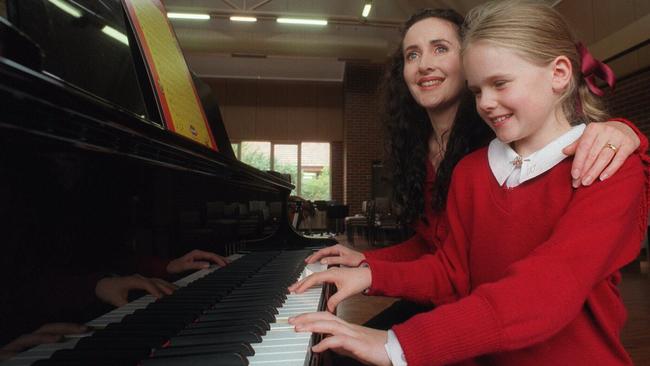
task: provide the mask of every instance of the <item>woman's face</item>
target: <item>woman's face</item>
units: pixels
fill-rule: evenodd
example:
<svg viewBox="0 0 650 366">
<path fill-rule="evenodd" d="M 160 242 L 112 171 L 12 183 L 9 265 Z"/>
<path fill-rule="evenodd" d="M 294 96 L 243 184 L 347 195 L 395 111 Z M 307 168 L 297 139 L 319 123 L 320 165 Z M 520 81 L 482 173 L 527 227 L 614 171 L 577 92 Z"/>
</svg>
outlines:
<svg viewBox="0 0 650 366">
<path fill-rule="evenodd" d="M 418 104 L 428 110 L 433 110 L 444 108 L 457 102 L 465 84 L 465 79 L 462 67 L 460 53 L 460 41 L 457 28 L 453 23 L 439 18 L 426 18 L 412 25 L 405 35 L 403 42 L 403 49 L 404 65 L 403 76 L 412 96 Z"/>
</svg>

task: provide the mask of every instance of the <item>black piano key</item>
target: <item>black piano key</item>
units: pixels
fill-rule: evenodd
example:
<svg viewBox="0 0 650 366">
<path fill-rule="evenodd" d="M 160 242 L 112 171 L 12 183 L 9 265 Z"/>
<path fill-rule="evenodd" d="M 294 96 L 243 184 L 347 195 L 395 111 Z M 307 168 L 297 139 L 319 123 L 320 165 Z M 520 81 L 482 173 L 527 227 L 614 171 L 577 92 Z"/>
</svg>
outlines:
<svg viewBox="0 0 650 366">
<path fill-rule="evenodd" d="M 223 326 L 234 326 L 253 325 L 262 329 L 266 331 L 270 329 L 270 323 L 262 319 L 227 319 L 220 321 L 211 321 L 195 322 L 188 325 L 185 329 L 192 329 L 211 328 Z"/>
<path fill-rule="evenodd" d="M 133 314 L 125 316 L 123 320 L 134 322 L 148 322 L 173 323 L 179 322 L 182 323 L 187 324 L 194 320 L 196 316 L 192 314 L 178 313 L 155 312 L 153 311 L 149 312 L 145 309 L 138 309 Z"/>
<path fill-rule="evenodd" d="M 142 366 L 248 366 L 248 359 L 237 353 L 218 353 L 216 354 L 211 354 L 175 357 L 165 357 L 148 359 L 141 362 Z"/>
<path fill-rule="evenodd" d="M 254 289 L 236 289 L 228 296 L 232 296 L 239 295 L 237 296 L 246 295 L 254 295 L 261 296 L 279 294 L 288 294 L 288 290 L 284 289 L 281 289 L 273 288 L 271 289 L 266 289 L 262 290 Z"/>
<path fill-rule="evenodd" d="M 261 336 L 251 332 L 232 332 L 228 333 L 216 334 L 194 335 L 172 337 L 169 341 L 169 346 L 173 347 L 186 346 L 216 344 L 245 343 L 249 344 L 252 343 L 257 343 L 261 342 Z"/>
<path fill-rule="evenodd" d="M 297 256 L 289 255 L 285 258 L 278 257 L 270 263 L 272 256 L 267 253 L 260 253 L 257 257 L 247 256 L 247 262 L 239 261 L 240 267 L 228 266 L 208 275 L 130 315 L 126 316 L 121 323 L 111 325 L 80 341 L 75 349 L 51 357 L 52 365 L 66 364 L 72 366 L 87 364 L 100 366 L 118 364 L 133 364 L 134 359 L 145 359 L 141 365 L 199 365 L 206 363 L 213 365 L 247 365 L 246 357 L 254 353 L 250 343 L 258 343 L 274 321 L 277 310 L 286 299 L 287 292 L 286 287 L 295 281 L 304 266 L 301 262 L 309 252 Z M 89 362 L 100 359 L 102 363 Z"/>
<path fill-rule="evenodd" d="M 205 311 L 202 315 L 213 314 L 238 313 L 245 312 L 250 312 L 267 311 L 272 314 L 278 314 L 278 310 L 274 307 L 270 305 L 266 304 L 244 304 L 246 303 L 239 304 L 233 303 L 235 304 L 226 305 L 218 304 L 209 310 Z"/>
<path fill-rule="evenodd" d="M 210 327 L 196 328 L 191 328 L 185 329 L 178 333 L 177 336 L 194 335 L 206 334 L 223 333 L 241 331 L 247 332 L 249 331 L 259 335 L 263 335 L 266 333 L 266 329 L 263 328 L 258 325 L 254 324 L 239 324 L 241 325 L 221 326 Z"/>
<path fill-rule="evenodd" d="M 196 322 L 209 321 L 223 321 L 231 319 L 261 319 L 265 320 L 270 323 L 275 322 L 275 316 L 271 312 L 265 311 L 257 311 L 253 312 L 234 312 L 230 313 L 210 314 L 206 314 L 201 316 Z"/>
<path fill-rule="evenodd" d="M 97 337 L 94 335 L 81 339 L 74 347 L 75 350 L 90 349 L 100 350 L 108 348 L 113 349 L 128 350 L 132 349 L 149 350 L 161 346 L 169 337 L 147 335 L 149 336 L 141 336 L 131 337 L 133 336 L 118 337 L 112 336 L 108 337 Z"/>
<path fill-rule="evenodd" d="M 240 302 L 253 302 L 258 301 L 263 298 L 268 299 L 272 301 L 280 301 L 280 303 L 285 302 L 287 294 L 281 293 L 277 293 L 275 294 L 267 294 L 263 296 L 258 295 L 254 294 L 246 294 L 244 295 L 232 294 L 219 301 L 219 303 Z"/>
<path fill-rule="evenodd" d="M 178 330 L 184 328 L 180 325 L 176 328 L 172 328 L 169 324 L 151 323 L 114 323 L 109 325 L 102 330 L 100 334 L 105 334 L 118 332 L 131 333 L 137 333 L 140 331 L 146 332 L 147 334 L 151 334 L 168 335 L 166 334 L 174 335 Z"/>
<path fill-rule="evenodd" d="M 187 303 L 191 304 L 198 303 L 207 303 L 217 301 L 222 298 L 229 294 L 232 291 L 214 291 L 213 293 L 209 293 L 198 292 L 192 293 L 188 292 L 176 294 L 169 295 L 167 298 L 163 298 L 153 303 L 168 304 L 183 304 Z"/>
<path fill-rule="evenodd" d="M 32 362 L 32 366 L 97 366 L 136 366 L 140 364 L 140 361 L 125 360 L 105 359 L 79 360 L 61 360 L 45 359 L 43 360 L 39 360 L 33 363 Z"/>
<path fill-rule="evenodd" d="M 255 352 L 249 344 L 243 343 L 230 343 L 232 344 L 214 345 L 216 344 L 192 346 L 160 348 L 153 353 L 153 357 L 157 358 L 162 357 L 178 356 L 223 353 L 237 353 L 245 357 L 253 356 Z"/>
<path fill-rule="evenodd" d="M 60 350 L 54 353 L 51 357 L 52 360 L 70 361 L 70 362 L 87 360 L 85 361 L 90 361 L 99 359 L 120 361 L 137 363 L 141 359 L 147 358 L 151 355 L 151 350 L 124 350 L 105 349 L 101 350 Z"/>
<path fill-rule="evenodd" d="M 174 335 L 179 331 L 175 330 L 163 329 L 156 327 L 148 328 L 143 326 L 143 327 L 116 328 L 108 329 L 103 330 L 101 337 L 145 337 L 154 336 L 164 338 L 168 338 Z"/>
</svg>

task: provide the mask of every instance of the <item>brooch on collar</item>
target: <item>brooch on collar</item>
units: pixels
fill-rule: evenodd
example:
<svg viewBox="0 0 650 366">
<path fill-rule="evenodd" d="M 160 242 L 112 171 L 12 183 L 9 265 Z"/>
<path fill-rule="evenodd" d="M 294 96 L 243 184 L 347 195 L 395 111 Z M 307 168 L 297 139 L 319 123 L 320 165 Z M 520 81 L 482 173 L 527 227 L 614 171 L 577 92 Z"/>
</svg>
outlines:
<svg viewBox="0 0 650 366">
<path fill-rule="evenodd" d="M 516 156 L 510 163 L 516 168 L 521 168 L 524 159 L 520 156 Z"/>
</svg>

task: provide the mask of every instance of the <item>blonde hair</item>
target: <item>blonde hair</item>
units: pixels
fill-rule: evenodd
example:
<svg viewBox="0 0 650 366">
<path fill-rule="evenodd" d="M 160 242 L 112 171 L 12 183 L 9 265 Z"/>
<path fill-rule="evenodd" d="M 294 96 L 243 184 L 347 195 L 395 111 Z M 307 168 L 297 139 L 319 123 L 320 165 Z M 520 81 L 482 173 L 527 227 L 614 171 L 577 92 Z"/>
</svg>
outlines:
<svg viewBox="0 0 650 366">
<path fill-rule="evenodd" d="M 498 46 L 513 50 L 529 61 L 539 65 L 547 65 L 559 56 L 566 56 L 572 64 L 573 73 L 570 83 L 561 97 L 562 109 L 567 119 L 572 122 L 604 121 L 609 118 L 602 99 L 590 92 L 581 72 L 581 58 L 577 50 L 575 38 L 570 28 L 562 16 L 553 8 L 539 1 L 514 0 L 492 1 L 472 9 L 466 17 L 462 32 L 463 38 L 463 53 L 473 42 L 486 41 Z"/>
</svg>

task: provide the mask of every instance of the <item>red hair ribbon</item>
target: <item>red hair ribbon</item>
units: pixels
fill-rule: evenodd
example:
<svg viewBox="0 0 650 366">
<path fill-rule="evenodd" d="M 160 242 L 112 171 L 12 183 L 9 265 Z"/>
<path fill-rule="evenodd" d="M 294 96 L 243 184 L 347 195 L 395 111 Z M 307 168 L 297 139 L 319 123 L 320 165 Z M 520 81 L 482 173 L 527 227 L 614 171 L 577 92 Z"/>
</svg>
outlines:
<svg viewBox="0 0 650 366">
<path fill-rule="evenodd" d="M 584 45 L 580 41 L 576 45 L 577 50 L 580 55 L 581 61 L 581 72 L 591 92 L 600 97 L 604 96 L 605 92 L 596 85 L 595 78 L 596 76 L 606 82 L 612 89 L 614 88 L 616 79 L 614 73 L 610 67 L 602 62 L 595 59 Z"/>
</svg>

